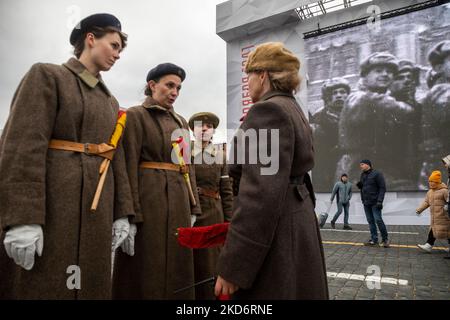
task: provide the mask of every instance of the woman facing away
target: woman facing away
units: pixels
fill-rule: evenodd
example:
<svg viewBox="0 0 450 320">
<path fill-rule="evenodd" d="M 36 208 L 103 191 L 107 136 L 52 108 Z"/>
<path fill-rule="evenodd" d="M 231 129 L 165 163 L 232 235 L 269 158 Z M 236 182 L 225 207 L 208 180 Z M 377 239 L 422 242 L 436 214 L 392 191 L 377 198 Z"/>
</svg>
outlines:
<svg viewBox="0 0 450 320">
<path fill-rule="evenodd" d="M 218 277 L 215 287 L 215 294 L 232 294 L 232 299 L 328 299 L 327 278 L 322 244 L 318 225 L 314 210 L 314 194 L 308 172 L 314 166 L 314 157 L 311 127 L 293 95 L 300 83 L 299 72 L 300 60 L 280 43 L 269 42 L 260 45 L 249 55 L 245 68 L 248 78 L 249 92 L 254 104 L 241 125 L 234 142 L 235 155 L 243 155 L 230 166 L 230 176 L 239 182 L 239 191 L 233 202 L 233 215 L 227 237 L 218 262 Z M 258 150 L 265 149 L 277 152 L 270 165 L 259 157 L 253 162 L 248 159 L 257 156 Z M 239 142 L 246 133 L 257 137 L 248 144 Z"/>
</svg>

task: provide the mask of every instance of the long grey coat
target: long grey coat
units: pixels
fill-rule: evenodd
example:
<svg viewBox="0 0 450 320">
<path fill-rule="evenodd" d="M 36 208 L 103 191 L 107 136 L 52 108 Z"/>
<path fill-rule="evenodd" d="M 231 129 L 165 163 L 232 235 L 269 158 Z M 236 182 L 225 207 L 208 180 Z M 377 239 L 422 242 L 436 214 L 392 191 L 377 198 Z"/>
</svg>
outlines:
<svg viewBox="0 0 450 320">
<path fill-rule="evenodd" d="M 136 215 L 137 233 L 135 240 L 135 256 L 131 257 L 118 250 L 113 279 L 113 298 L 118 299 L 194 299 L 194 288 L 174 295 L 175 290 L 194 284 L 194 266 L 192 249 L 179 246 L 175 235 L 178 227 L 190 227 L 190 215 L 201 213 L 196 186 L 194 166 L 190 166 L 190 179 L 196 200 L 197 206 L 191 207 L 187 189 L 183 176 L 179 172 L 162 170 L 140 168 L 139 163 L 143 161 L 161 162 L 172 163 L 171 156 L 172 148 L 171 141 L 174 130 L 182 128 L 188 130 L 187 121 L 170 109 L 165 109 L 159 105 L 149 96 L 142 105 L 129 108 L 127 112 L 127 126 L 124 137 L 124 146 L 130 183 L 133 195 Z"/>
<path fill-rule="evenodd" d="M 78 60 L 73 58 L 63 65 L 35 64 L 22 80 L 13 99 L 10 115 L 2 135 L 0 146 L 0 212 L 1 234 L 0 257 L 0 299 L 111 299 L 111 232 L 113 220 L 133 213 L 131 193 L 126 171 L 122 146 L 118 148 L 108 173 L 102 195 L 96 212 L 91 214 L 90 209 L 99 178 L 98 171 L 103 158 L 67 151 L 48 149 L 49 139 L 59 139 L 85 143 L 108 143 L 117 119 L 118 104 L 102 81 L 91 75 Z M 27 271 L 18 266 L 7 256 L 3 244 L 4 232 L 14 225 L 37 224 L 43 225 L 44 245 L 42 257 L 37 257 L 32 271 Z M 81 267 L 81 290 L 70 290 L 65 283 L 73 273 L 67 272 L 70 265 Z"/>
<path fill-rule="evenodd" d="M 218 272 L 224 279 L 237 284 L 240 288 L 233 297 L 237 299 L 328 299 L 327 278 L 322 244 L 311 195 L 304 183 L 292 177 L 302 177 L 313 167 L 314 157 L 310 126 L 294 97 L 289 94 L 273 91 L 263 96 L 260 102 L 253 105 L 240 128 L 246 132 L 250 129 L 279 129 L 279 155 L 279 170 L 273 175 L 262 175 L 260 169 L 269 165 L 262 165 L 259 156 L 256 164 L 231 164 L 232 158 L 230 158 L 230 175 L 239 180 L 239 192 L 233 203 L 233 217 L 224 247 L 219 258 Z M 254 143 L 242 152 L 248 160 L 249 153 L 255 152 L 260 148 Z M 265 134 L 257 132 L 258 141 L 266 145 L 262 138 Z M 235 152 L 244 145 L 234 145 Z M 277 141 L 273 137 L 272 149 Z"/>
</svg>

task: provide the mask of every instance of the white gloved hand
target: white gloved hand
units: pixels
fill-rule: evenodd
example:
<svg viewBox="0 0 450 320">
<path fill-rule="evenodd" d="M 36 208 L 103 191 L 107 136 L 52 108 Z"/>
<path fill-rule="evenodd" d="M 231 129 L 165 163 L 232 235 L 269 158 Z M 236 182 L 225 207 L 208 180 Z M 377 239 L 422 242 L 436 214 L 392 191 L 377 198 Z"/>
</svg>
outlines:
<svg viewBox="0 0 450 320">
<path fill-rule="evenodd" d="M 448 204 L 445 204 L 444 207 L 444 211 L 447 211 L 448 213 Z"/>
<path fill-rule="evenodd" d="M 114 221 L 112 229 L 112 251 L 114 251 L 122 244 L 124 240 L 128 237 L 130 229 L 130 225 L 128 219 L 128 217 L 124 217 Z"/>
<path fill-rule="evenodd" d="M 27 270 L 31 270 L 34 265 L 36 252 L 41 257 L 43 249 L 43 231 L 41 226 L 36 224 L 29 225 L 21 225 L 13 227 L 5 233 L 4 244 L 7 254 L 10 258 L 14 259 L 15 263 Z"/>
<path fill-rule="evenodd" d="M 197 218 L 196 215 L 191 215 L 191 227 L 193 227 L 195 223 Z"/>
<path fill-rule="evenodd" d="M 123 252 L 131 256 L 134 256 L 135 252 L 134 251 L 134 245 L 135 241 L 134 239 L 137 232 L 137 228 L 136 224 L 130 224 L 129 234 L 128 235 L 121 245 L 121 248 Z"/>
</svg>

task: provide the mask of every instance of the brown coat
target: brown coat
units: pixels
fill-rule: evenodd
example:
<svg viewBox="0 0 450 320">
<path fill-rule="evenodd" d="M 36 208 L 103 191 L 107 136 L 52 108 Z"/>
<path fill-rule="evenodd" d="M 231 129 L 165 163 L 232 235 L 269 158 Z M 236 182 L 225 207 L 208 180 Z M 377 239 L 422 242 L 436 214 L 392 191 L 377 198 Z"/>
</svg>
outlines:
<svg viewBox="0 0 450 320">
<path fill-rule="evenodd" d="M 96 214 L 89 212 L 99 177 L 98 171 L 102 158 L 74 152 L 48 149 L 49 139 L 59 139 L 87 143 L 97 143 L 108 142 L 116 123 L 119 104 L 111 95 L 103 82 L 90 74 L 78 60 L 73 58 L 63 65 L 37 64 L 25 75 L 14 96 L 9 117 L 1 138 L 0 177 L 0 202 L 1 244 L 5 231 L 12 226 L 26 224 L 43 224 L 44 242 L 42 257 L 37 257 L 32 271 L 27 271 L 18 266 L 6 254 L 3 243 L 0 248 L 0 298 L 27 299 L 111 299 L 111 233 L 113 220 L 130 215 L 133 211 L 132 201 L 122 147 L 119 146 L 108 174 Z M 81 271 L 81 290 L 68 290 L 66 283 L 71 273 L 65 273 L 70 265 L 79 266 Z"/>
<path fill-rule="evenodd" d="M 254 104 L 240 128 L 245 131 L 249 129 L 279 129 L 279 170 L 273 175 L 262 175 L 260 169 L 264 167 L 258 157 L 257 164 L 230 164 L 230 175 L 240 180 L 238 194 L 233 203 L 233 216 L 225 244 L 219 257 L 218 272 L 224 279 L 236 284 L 241 288 L 235 294 L 236 299 L 328 299 L 327 278 L 322 243 L 313 204 L 312 197 L 307 188 L 300 180 L 313 166 L 314 158 L 310 126 L 294 97 L 289 94 L 273 91 L 263 96 L 260 102 Z M 256 152 L 257 146 L 253 144 L 241 151 L 248 159 L 249 152 Z M 262 137 L 257 132 L 258 140 L 265 144 Z M 243 147 L 235 146 L 234 151 Z M 271 145 L 275 146 L 276 140 Z"/>
<path fill-rule="evenodd" d="M 438 187 L 437 189 L 430 189 L 427 193 L 425 199 L 416 211 L 420 213 L 424 211 L 425 209 L 430 208 L 430 227 L 433 232 L 434 237 L 437 239 L 450 239 L 450 219 L 446 210 L 445 212 L 443 206 L 449 201 L 449 194 L 448 189 L 446 185 L 442 183 Z"/>
<path fill-rule="evenodd" d="M 212 191 L 218 191 L 220 195 L 219 200 L 200 194 L 199 195 L 202 213 L 196 220 L 195 226 L 206 226 L 231 220 L 233 197 L 231 183 L 228 174 L 228 170 L 225 151 L 221 145 L 213 145 L 211 143 L 202 150 L 192 149 L 192 158 L 195 168 L 197 187 Z M 220 247 L 213 247 L 215 248 L 194 249 L 195 275 L 195 282 L 199 282 L 206 279 L 217 275 L 216 268 L 217 261 L 220 251 Z M 213 283 L 208 284 L 196 286 L 196 299 L 199 300 L 215 299 L 213 287 Z"/>
<path fill-rule="evenodd" d="M 174 130 L 181 128 L 188 130 L 187 121 L 170 109 L 165 109 L 159 105 L 149 96 L 142 105 L 129 108 L 127 112 L 127 126 L 124 136 L 124 146 L 130 183 L 134 199 L 134 206 L 136 214 L 137 232 L 135 240 L 135 256 L 131 257 L 118 250 L 113 279 L 113 298 L 118 299 L 194 299 L 194 288 L 174 295 L 175 290 L 194 284 L 193 250 L 179 246 L 175 235 L 177 227 L 190 227 L 190 215 L 201 213 L 196 187 L 194 166 L 190 166 L 190 176 L 191 182 L 197 202 L 197 206 L 191 208 L 188 192 L 183 176 L 178 172 L 172 171 L 140 168 L 139 163 L 143 161 L 161 162 L 172 163 L 171 154 L 172 150 L 171 137 Z"/>
</svg>

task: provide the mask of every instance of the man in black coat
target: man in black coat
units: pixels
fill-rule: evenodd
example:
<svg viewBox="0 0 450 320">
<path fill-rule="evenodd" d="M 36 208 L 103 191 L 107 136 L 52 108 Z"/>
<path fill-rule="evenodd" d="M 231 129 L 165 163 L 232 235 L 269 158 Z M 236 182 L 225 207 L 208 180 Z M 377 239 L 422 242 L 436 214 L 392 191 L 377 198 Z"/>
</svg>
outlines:
<svg viewBox="0 0 450 320">
<path fill-rule="evenodd" d="M 386 187 L 384 177 L 382 173 L 376 170 L 372 169 L 372 165 L 370 160 L 361 160 L 360 167 L 362 171 L 359 183 L 358 181 L 357 186 L 361 191 L 361 197 L 368 223 L 370 228 L 371 238 L 368 242 L 363 244 L 367 246 L 374 246 L 378 245 L 378 240 L 377 225 L 382 237 L 381 245 L 387 249 L 389 246 L 388 233 L 382 218 L 382 212 L 384 196 L 386 191 Z"/>
</svg>

